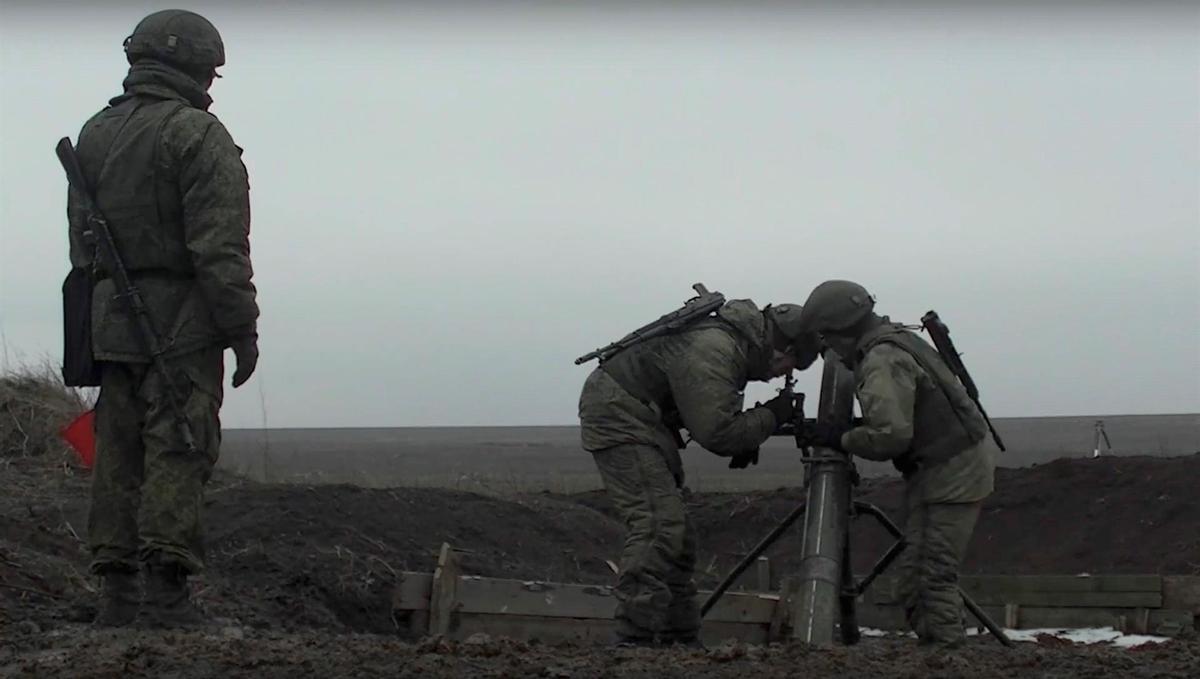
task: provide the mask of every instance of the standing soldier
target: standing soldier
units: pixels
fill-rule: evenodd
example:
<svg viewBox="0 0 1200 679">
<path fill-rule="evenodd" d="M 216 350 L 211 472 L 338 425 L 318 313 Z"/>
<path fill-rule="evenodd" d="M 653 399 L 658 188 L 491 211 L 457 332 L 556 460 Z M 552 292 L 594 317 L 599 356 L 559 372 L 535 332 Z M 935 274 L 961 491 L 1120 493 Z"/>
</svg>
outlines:
<svg viewBox="0 0 1200 679">
<path fill-rule="evenodd" d="M 959 645 L 964 639 L 957 575 L 984 500 L 993 490 L 996 449 L 985 417 L 936 350 L 911 331 L 874 313 L 874 300 L 862 286 L 852 282 L 835 280 L 817 285 L 802 309 L 803 327 L 816 332 L 854 370 L 863 424 L 848 431 L 817 430 L 816 443 L 872 460 L 891 460 L 905 479 L 905 538 L 908 544 L 900 559 L 901 597 L 911 627 L 923 644 Z"/>
<path fill-rule="evenodd" d="M 786 391 L 762 405 L 743 411 L 743 391 L 749 380 L 766 381 L 809 366 L 817 355 L 816 337 L 799 333 L 800 307 L 786 304 L 759 310 L 750 300 L 735 300 L 721 306 L 714 315 L 697 321 L 676 332 L 648 339 L 608 357 L 587 377 L 579 402 L 583 447 L 593 455 L 608 495 L 627 528 L 616 589 L 618 641 L 630 645 L 697 644 L 700 624 L 695 585 L 696 540 L 683 497 L 684 473 L 679 451 L 684 445 L 678 428 L 685 427 L 692 438 L 712 453 L 731 458 L 731 469 L 757 463 L 759 446 L 794 415 L 793 397 Z"/>
<path fill-rule="evenodd" d="M 151 625 L 169 626 L 200 624 L 203 619 L 190 601 L 187 578 L 203 569 L 201 513 L 203 490 L 217 459 L 220 437 L 218 414 L 222 399 L 223 349 L 232 347 L 237 363 L 231 386 L 238 387 L 252 375 L 258 358 L 256 323 L 258 313 L 249 252 L 250 214 L 247 173 L 237 147 L 223 125 L 210 112 L 208 91 L 225 59 L 223 42 L 215 27 L 200 15 L 178 9 L 147 15 L 124 42 L 130 68 L 121 93 L 82 127 L 77 146 L 82 171 L 100 212 L 105 216 L 122 260 L 145 303 L 161 341 L 167 372 L 156 371 L 127 299 L 118 295 L 112 272 L 93 247 L 83 200 L 72 190 L 68 202 L 70 256 L 73 267 L 92 272 L 92 348 L 100 366 L 100 395 L 96 406 L 97 454 L 88 529 L 93 571 L 103 577 L 102 600 L 96 624 L 124 626 L 136 619 L 140 603 L 139 564 L 146 566 L 145 613 Z M 189 429 L 196 445 L 190 453 L 180 426 Z"/>
</svg>

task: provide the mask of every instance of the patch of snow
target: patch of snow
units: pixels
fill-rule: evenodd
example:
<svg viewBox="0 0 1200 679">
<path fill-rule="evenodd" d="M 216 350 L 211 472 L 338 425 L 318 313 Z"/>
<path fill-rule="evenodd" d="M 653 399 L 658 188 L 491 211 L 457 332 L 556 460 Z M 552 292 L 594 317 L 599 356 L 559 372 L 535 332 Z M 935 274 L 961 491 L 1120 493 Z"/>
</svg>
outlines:
<svg viewBox="0 0 1200 679">
<path fill-rule="evenodd" d="M 1013 641 L 1036 642 L 1039 635 L 1046 635 L 1075 643 L 1088 644 L 1111 644 L 1118 647 L 1127 648 L 1150 643 L 1163 643 L 1169 641 L 1170 637 L 1125 634 L 1110 627 L 1084 628 L 1070 629 L 1054 628 L 1032 629 L 1004 629 L 1005 634 Z M 987 634 L 986 630 L 968 629 L 968 635 Z"/>
<path fill-rule="evenodd" d="M 904 636 L 912 638 L 917 636 L 911 632 L 904 632 L 884 630 L 864 627 L 865 628 L 860 628 L 860 632 L 863 637 L 883 637 Z"/>
<path fill-rule="evenodd" d="M 1109 644 L 1122 648 L 1129 648 L 1146 644 L 1156 644 L 1170 641 L 1169 637 L 1145 635 L 1124 634 L 1110 627 L 1077 629 L 1055 628 L 1029 629 L 1004 629 L 1005 634 L 1014 642 L 1031 642 L 1036 643 L 1040 635 L 1046 635 L 1074 643 L 1087 644 Z M 859 629 L 863 637 L 879 638 L 890 637 L 904 637 L 915 638 L 915 633 L 884 630 L 866 627 Z M 982 628 L 968 627 L 966 632 L 968 636 L 985 635 L 990 634 Z"/>
</svg>

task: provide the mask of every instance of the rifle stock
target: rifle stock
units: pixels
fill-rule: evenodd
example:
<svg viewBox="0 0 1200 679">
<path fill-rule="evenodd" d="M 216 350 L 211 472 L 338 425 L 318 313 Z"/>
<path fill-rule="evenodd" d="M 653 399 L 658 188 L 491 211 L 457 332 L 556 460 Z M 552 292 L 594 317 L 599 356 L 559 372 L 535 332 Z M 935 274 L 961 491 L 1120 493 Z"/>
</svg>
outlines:
<svg viewBox="0 0 1200 679">
<path fill-rule="evenodd" d="M 935 311 L 931 310 L 921 318 L 922 326 L 929 335 L 942 359 L 961 382 L 968 395 L 975 404 L 986 422 L 994 440 L 1001 451 L 1005 451 L 1006 447 L 982 405 L 978 389 L 961 358 L 961 354 L 957 350 L 950 337 L 950 332 L 947 325 L 943 322 Z"/>
<path fill-rule="evenodd" d="M 573 363 L 580 365 L 599 357 L 601 363 L 627 348 L 643 341 L 679 330 L 693 322 L 706 317 L 724 305 L 726 299 L 720 292 L 710 292 L 701 282 L 692 286 L 698 295 L 689 300 L 680 308 L 662 316 L 658 319 L 635 330 L 620 339 L 577 358 Z"/>
</svg>

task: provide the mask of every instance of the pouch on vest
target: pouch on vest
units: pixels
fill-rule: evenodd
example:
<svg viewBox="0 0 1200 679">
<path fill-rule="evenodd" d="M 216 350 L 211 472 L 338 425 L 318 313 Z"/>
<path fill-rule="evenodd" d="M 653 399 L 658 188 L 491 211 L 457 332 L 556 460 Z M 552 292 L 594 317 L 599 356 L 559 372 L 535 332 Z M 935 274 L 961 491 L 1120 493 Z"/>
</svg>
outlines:
<svg viewBox="0 0 1200 679">
<path fill-rule="evenodd" d="M 89 269 L 76 267 L 72 269 L 66 277 L 62 286 L 64 339 L 62 373 L 64 384 L 73 387 L 100 386 L 100 367 L 93 355 L 91 321 L 93 282 Z"/>
</svg>

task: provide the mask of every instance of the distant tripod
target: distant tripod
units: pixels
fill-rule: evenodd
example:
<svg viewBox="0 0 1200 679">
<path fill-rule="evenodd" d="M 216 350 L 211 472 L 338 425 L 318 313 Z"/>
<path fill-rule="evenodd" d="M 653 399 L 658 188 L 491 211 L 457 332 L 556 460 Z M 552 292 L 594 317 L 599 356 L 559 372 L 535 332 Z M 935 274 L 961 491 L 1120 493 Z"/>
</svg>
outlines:
<svg viewBox="0 0 1200 679">
<path fill-rule="evenodd" d="M 1093 458 L 1097 458 L 1101 456 L 1101 442 L 1103 442 L 1106 451 L 1111 454 L 1112 452 L 1112 446 L 1104 426 L 1104 421 L 1101 419 L 1097 419 L 1094 424 L 1094 443 Z"/>
<path fill-rule="evenodd" d="M 801 587 L 793 620 L 793 636 L 807 643 L 825 646 L 833 643 L 835 608 L 840 615 L 840 639 L 846 645 L 856 644 L 862 637 L 857 624 L 856 601 L 877 577 L 887 569 L 906 547 L 903 533 L 880 508 L 854 499 L 851 492 L 858 479 L 849 455 L 825 448 L 814 448 L 812 454 L 804 454 L 803 461 L 808 467 L 805 483 L 807 499 L 785 517 L 723 580 L 701 607 L 701 615 L 706 614 L 738 577 L 801 516 L 806 516 L 800 572 Z M 861 581 L 855 581 L 850 558 L 850 519 L 862 513 L 874 517 L 896 540 Z M 854 389 L 853 375 L 835 357 L 827 356 L 822 381 L 817 422 L 847 423 L 851 421 Z M 1005 646 L 1013 645 L 1002 630 L 960 589 L 965 607 Z M 807 453 L 802 432 L 794 428 L 779 433 L 795 436 L 798 448 Z M 801 411 L 796 421 L 802 429 L 805 422 Z M 803 395 L 797 395 L 798 410 L 802 411 Z"/>
</svg>

